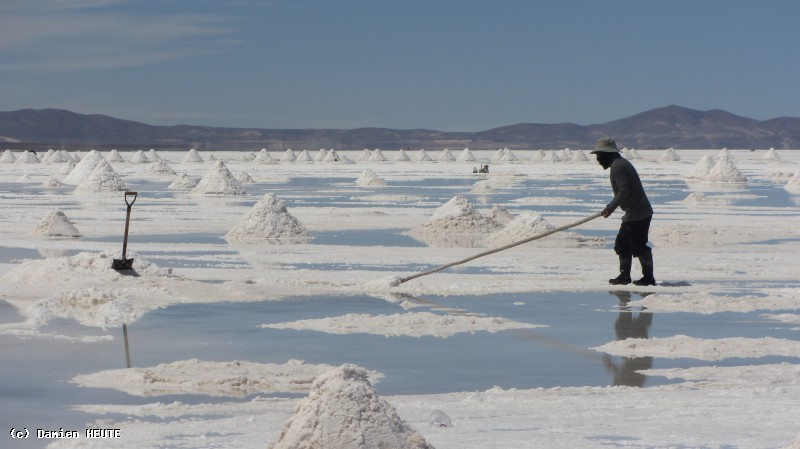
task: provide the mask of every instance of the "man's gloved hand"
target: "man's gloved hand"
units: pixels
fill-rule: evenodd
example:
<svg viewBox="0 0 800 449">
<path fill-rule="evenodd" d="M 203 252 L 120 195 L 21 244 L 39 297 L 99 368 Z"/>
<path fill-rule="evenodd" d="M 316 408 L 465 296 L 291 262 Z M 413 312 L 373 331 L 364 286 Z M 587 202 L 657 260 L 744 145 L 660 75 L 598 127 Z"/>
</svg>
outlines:
<svg viewBox="0 0 800 449">
<path fill-rule="evenodd" d="M 606 207 L 602 210 L 601 214 L 604 218 L 608 218 L 611 215 L 612 211 L 607 207 Z"/>
</svg>

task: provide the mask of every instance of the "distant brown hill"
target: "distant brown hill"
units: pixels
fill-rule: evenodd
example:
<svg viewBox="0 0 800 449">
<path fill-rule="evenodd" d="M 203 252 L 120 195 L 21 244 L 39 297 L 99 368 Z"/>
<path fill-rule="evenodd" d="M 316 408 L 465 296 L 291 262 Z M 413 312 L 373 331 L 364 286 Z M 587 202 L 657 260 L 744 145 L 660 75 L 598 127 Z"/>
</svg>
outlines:
<svg viewBox="0 0 800 449">
<path fill-rule="evenodd" d="M 504 147 L 515 149 L 564 148 L 589 148 L 599 136 L 614 136 L 620 145 L 637 148 L 800 148 L 800 118 L 784 117 L 761 121 L 738 116 L 721 110 L 702 111 L 671 105 L 606 123 L 583 126 L 571 123 L 549 124 L 522 123 L 478 132 L 446 132 L 426 129 L 402 130 L 383 128 L 333 129 L 270 129 L 214 127 L 185 125 L 157 126 L 95 114 L 87 115 L 56 109 L 27 109 L 0 113 L 0 145 L 4 148 L 140 148 L 175 149 L 256 150 L 265 147 L 271 150 L 332 148 L 345 149 L 380 148 L 389 150 L 402 148 L 425 149 L 450 148 L 493 149 Z"/>
</svg>

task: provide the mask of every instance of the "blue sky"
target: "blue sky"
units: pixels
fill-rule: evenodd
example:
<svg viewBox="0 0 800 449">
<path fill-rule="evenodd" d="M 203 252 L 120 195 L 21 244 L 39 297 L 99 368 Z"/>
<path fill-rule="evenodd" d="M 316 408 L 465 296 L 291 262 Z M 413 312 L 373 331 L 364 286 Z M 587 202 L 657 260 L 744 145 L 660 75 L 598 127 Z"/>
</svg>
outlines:
<svg viewBox="0 0 800 449">
<path fill-rule="evenodd" d="M 373 126 L 403 129 L 423 128 L 453 131 L 476 131 L 518 123 L 604 123 L 658 107 L 675 104 L 699 110 L 719 109 L 760 120 L 783 116 L 800 117 L 800 34 L 797 30 L 800 1 L 681 0 L 659 1 L 635 0 L 393 0 L 0 0 L 0 111 L 28 108 L 63 108 L 82 113 L 97 113 L 158 125 L 190 124 L 216 126 L 272 128 L 352 128 Z"/>
</svg>

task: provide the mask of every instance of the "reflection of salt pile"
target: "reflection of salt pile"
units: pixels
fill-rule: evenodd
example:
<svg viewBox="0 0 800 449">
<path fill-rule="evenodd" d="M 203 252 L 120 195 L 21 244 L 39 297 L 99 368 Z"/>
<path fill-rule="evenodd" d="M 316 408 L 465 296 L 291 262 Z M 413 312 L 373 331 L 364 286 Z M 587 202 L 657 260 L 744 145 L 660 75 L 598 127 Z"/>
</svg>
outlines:
<svg viewBox="0 0 800 449">
<path fill-rule="evenodd" d="M 79 193 L 93 193 L 108 192 L 123 191 L 127 190 L 127 186 L 113 169 L 110 164 L 103 159 L 86 178 L 76 187 L 74 192 Z"/>
<path fill-rule="evenodd" d="M 797 170 L 784 187 L 787 190 L 793 192 L 800 192 L 800 170 Z"/>
<path fill-rule="evenodd" d="M 268 449 L 321 449 L 325 448 L 348 449 L 376 448 L 395 449 L 431 449 L 422 436 L 407 425 L 399 416 L 393 406 L 379 396 L 368 380 L 366 369 L 347 364 L 319 376 L 312 386 L 309 396 L 298 404 L 294 415 L 286 424 L 276 442 L 270 445 Z"/>
<path fill-rule="evenodd" d="M 377 175 L 373 170 L 369 169 L 365 169 L 361 176 L 356 180 L 356 184 L 363 187 L 372 186 L 372 187 L 379 186 L 388 186 L 387 182 L 382 178 Z"/>
<path fill-rule="evenodd" d="M 747 181 L 746 177 L 741 173 L 726 152 L 724 155 L 720 157 L 715 165 L 704 179 L 704 180 L 712 182 L 729 183 L 741 183 Z"/>
<path fill-rule="evenodd" d="M 213 166 L 202 178 L 196 187 L 192 189 L 191 193 L 196 194 L 219 195 L 245 195 L 245 190 L 241 184 L 230 172 L 222 160 L 214 161 Z"/>
<path fill-rule="evenodd" d="M 92 150 L 75 166 L 63 180 L 63 183 L 73 185 L 79 184 L 87 178 L 98 165 L 106 162 L 102 155 L 95 150 Z"/>
<path fill-rule="evenodd" d="M 187 153 L 182 160 L 182 162 L 187 163 L 199 162 L 203 162 L 202 158 L 196 149 L 192 148 L 191 148 Z"/>
<path fill-rule="evenodd" d="M 669 149 L 665 150 L 658 160 L 662 162 L 679 161 L 680 161 L 680 157 L 674 148 L 667 148 Z"/>
<path fill-rule="evenodd" d="M 38 224 L 36 228 L 36 233 L 42 235 L 53 237 L 81 237 L 81 234 L 73 224 L 62 211 L 56 211 L 51 213 Z"/>
<path fill-rule="evenodd" d="M 494 219 L 481 215 L 466 198 L 460 195 L 456 195 L 445 204 L 437 209 L 429 221 L 409 231 L 408 234 L 423 241 L 440 246 L 473 246 L 482 238 L 503 226 Z"/>
<path fill-rule="evenodd" d="M 308 240 L 311 236 L 304 226 L 293 216 L 289 213 L 283 202 L 272 193 L 267 193 L 253 207 L 241 221 L 225 235 L 225 239 L 230 240 Z"/>
<path fill-rule="evenodd" d="M 173 189 L 189 189 L 193 188 L 198 184 L 195 180 L 186 174 L 182 174 L 169 185 L 168 188 Z"/>
</svg>

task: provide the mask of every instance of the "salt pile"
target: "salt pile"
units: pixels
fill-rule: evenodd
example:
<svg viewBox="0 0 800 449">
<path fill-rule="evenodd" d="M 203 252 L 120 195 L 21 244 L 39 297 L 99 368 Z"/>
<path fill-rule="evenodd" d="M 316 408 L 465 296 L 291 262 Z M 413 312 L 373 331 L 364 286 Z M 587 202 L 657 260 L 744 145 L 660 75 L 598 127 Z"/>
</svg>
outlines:
<svg viewBox="0 0 800 449">
<path fill-rule="evenodd" d="M 152 147 L 148 152 L 147 155 L 148 160 L 154 162 L 162 159 Z"/>
<path fill-rule="evenodd" d="M 54 211 L 42 220 L 37 226 L 35 230 L 37 234 L 53 237 L 80 237 L 82 236 L 78 230 L 62 211 Z"/>
<path fill-rule="evenodd" d="M 17 182 L 31 182 L 31 176 L 28 174 L 22 174 L 17 180 Z"/>
<path fill-rule="evenodd" d="M 140 164 L 149 163 L 150 161 L 143 151 L 141 150 L 137 150 L 128 162 L 133 163 Z"/>
<path fill-rule="evenodd" d="M 241 184 L 246 185 L 251 185 L 256 183 L 255 179 L 246 171 L 241 171 L 237 177 L 237 178 Z"/>
<path fill-rule="evenodd" d="M 304 149 L 297 155 L 294 161 L 294 162 L 299 163 L 314 163 L 313 159 L 308 151 Z"/>
<path fill-rule="evenodd" d="M 365 148 L 364 148 L 357 158 L 355 159 L 358 161 L 368 161 L 372 154 L 370 150 Z"/>
<path fill-rule="evenodd" d="M 705 181 L 725 183 L 742 183 L 747 181 L 747 179 L 738 169 L 731 158 L 726 153 L 724 156 L 720 157 L 715 165 L 704 179 Z"/>
<path fill-rule="evenodd" d="M 196 149 L 192 148 L 191 148 L 184 157 L 183 156 L 182 162 L 186 163 L 203 162 L 205 162 Z"/>
<path fill-rule="evenodd" d="M 109 154 L 107 161 L 112 162 L 123 162 L 124 160 L 117 149 L 112 149 Z"/>
<path fill-rule="evenodd" d="M 800 170 L 797 170 L 787 183 L 783 188 L 791 192 L 800 192 Z"/>
<path fill-rule="evenodd" d="M 334 162 L 351 163 L 351 162 L 346 155 L 337 153 L 334 149 L 330 149 L 325 157 L 324 162 Z"/>
<path fill-rule="evenodd" d="M 8 149 L 6 149 L 0 157 L 0 163 L 14 163 L 16 160 L 16 158 L 12 152 Z"/>
<path fill-rule="evenodd" d="M 499 162 L 501 159 L 503 155 L 504 149 L 502 148 L 498 149 L 497 149 L 492 158 L 492 162 Z"/>
<path fill-rule="evenodd" d="M 487 216 L 504 225 L 510 222 L 514 219 L 513 215 L 504 208 L 498 205 L 494 205 Z"/>
<path fill-rule="evenodd" d="M 368 160 L 371 162 L 383 162 L 387 161 L 387 159 L 384 155 L 380 149 L 375 149 L 372 153 Z"/>
<path fill-rule="evenodd" d="M 17 158 L 16 163 L 32 164 L 33 163 L 40 163 L 40 161 L 36 154 L 30 151 L 25 150 L 19 158 Z"/>
<path fill-rule="evenodd" d="M 57 150 L 52 155 L 47 158 L 47 163 L 56 163 L 71 162 L 72 158 L 67 151 L 63 150 Z"/>
<path fill-rule="evenodd" d="M 486 181 L 477 181 L 469 192 L 474 193 L 480 193 L 484 194 L 495 193 L 494 188 Z"/>
<path fill-rule="evenodd" d="M 71 159 L 69 161 L 65 162 L 63 166 L 61 168 L 58 173 L 62 175 L 67 175 L 72 172 L 72 170 L 76 167 L 77 163 Z"/>
<path fill-rule="evenodd" d="M 437 161 L 442 162 L 451 162 L 455 161 L 455 158 L 449 150 L 449 149 L 445 148 L 440 154 L 438 158 L 437 157 Z"/>
<path fill-rule="evenodd" d="M 716 163 L 716 157 L 709 155 L 703 155 L 690 172 L 686 177 L 689 179 L 696 179 L 700 180 L 706 178 Z"/>
<path fill-rule="evenodd" d="M 432 161 L 432 159 L 424 149 L 420 149 L 413 157 L 413 161 L 418 162 L 428 161 Z"/>
<path fill-rule="evenodd" d="M 294 416 L 286 423 L 277 441 L 267 447 L 271 449 L 322 449 L 326 448 L 349 449 L 379 448 L 386 449 L 433 449 L 418 432 L 414 430 L 400 418 L 393 406 L 379 396 L 368 380 L 366 370 L 358 366 L 347 364 L 319 376 L 312 386 L 309 396 L 298 403 Z"/>
<path fill-rule="evenodd" d="M 103 159 L 94 169 L 75 189 L 74 193 L 94 193 L 124 191 L 127 190 L 127 186 L 113 169 L 110 164 Z"/>
<path fill-rule="evenodd" d="M 148 172 L 152 174 L 165 175 L 174 175 L 177 173 L 162 159 L 158 159 L 157 161 L 152 163 L 148 168 Z"/>
<path fill-rule="evenodd" d="M 173 189 L 189 189 L 193 188 L 198 184 L 195 180 L 186 174 L 182 174 L 169 185 L 168 188 Z"/>
<path fill-rule="evenodd" d="M 531 212 L 522 212 L 503 228 L 489 235 L 485 241 L 490 244 L 498 246 L 511 243 L 546 232 L 554 230 L 556 228 L 547 221 L 539 214 Z"/>
<path fill-rule="evenodd" d="M 633 148 L 629 150 L 629 155 L 630 153 L 631 158 L 636 159 L 642 159 L 642 157 L 635 148 Z"/>
<path fill-rule="evenodd" d="M 372 169 L 366 169 L 356 181 L 356 185 L 364 187 L 374 187 L 387 186 L 388 184 L 385 180 L 377 175 Z"/>
<path fill-rule="evenodd" d="M 325 159 L 327 155 L 327 150 L 324 148 L 320 148 L 317 153 L 314 157 L 314 161 L 317 162 L 323 162 Z"/>
<path fill-rule="evenodd" d="M 569 148 L 565 148 L 563 149 L 558 151 L 557 154 L 562 161 L 569 161 L 572 159 L 573 153 L 571 149 Z"/>
<path fill-rule="evenodd" d="M 589 159 L 586 155 L 583 150 L 578 150 L 574 152 L 571 159 L 571 162 L 587 162 L 590 160 Z"/>
<path fill-rule="evenodd" d="M 445 204 L 437 209 L 429 221 L 409 231 L 408 234 L 425 242 L 439 246 L 462 246 L 471 247 L 476 245 L 479 240 L 503 226 L 493 219 L 480 214 L 468 200 L 461 195 L 456 195 Z"/>
<path fill-rule="evenodd" d="M 78 163 L 75 166 L 63 180 L 63 183 L 73 185 L 77 185 L 84 181 L 93 171 L 96 167 L 102 163 L 106 163 L 106 162 L 102 155 L 95 150 L 92 150 Z"/>
<path fill-rule="evenodd" d="M 464 148 L 457 158 L 458 161 L 463 162 L 468 162 L 477 161 L 476 157 L 474 155 L 470 150 L 469 148 Z"/>
<path fill-rule="evenodd" d="M 249 152 L 241 157 L 241 160 L 244 162 L 251 162 L 255 159 L 256 155 L 254 152 Z"/>
<path fill-rule="evenodd" d="M 503 150 L 503 154 L 500 160 L 500 162 L 518 162 L 519 160 L 518 158 L 513 151 L 508 148 L 504 148 Z"/>
<path fill-rule="evenodd" d="M 292 149 L 286 149 L 283 154 L 280 160 L 282 162 L 292 162 L 295 160 L 296 156 Z"/>
<path fill-rule="evenodd" d="M 393 162 L 410 162 L 411 160 L 409 156 L 407 154 L 404 149 L 400 149 L 395 157 L 394 156 Z"/>
<path fill-rule="evenodd" d="M 530 159 L 533 162 L 538 162 L 543 161 L 546 156 L 546 155 L 545 151 L 540 149 L 539 151 L 538 149 Z"/>
<path fill-rule="evenodd" d="M 202 177 L 197 186 L 192 189 L 191 194 L 220 195 L 245 195 L 245 190 L 241 184 L 230 172 L 223 161 L 219 160 L 214 162 L 213 167 Z"/>
<path fill-rule="evenodd" d="M 217 160 L 215 156 L 213 154 L 209 154 L 208 159 L 207 157 L 207 162 L 215 162 Z"/>
<path fill-rule="evenodd" d="M 775 149 L 771 147 L 763 156 L 762 159 L 772 161 L 780 161 L 780 158 L 777 153 Z"/>
<path fill-rule="evenodd" d="M 560 162 L 561 159 L 560 159 L 555 151 L 551 150 L 550 150 L 548 151 L 547 151 L 542 161 L 547 162 Z"/>
<path fill-rule="evenodd" d="M 227 240 L 272 240 L 277 241 L 281 240 L 306 241 L 310 239 L 310 234 L 298 220 L 288 212 L 283 202 L 272 193 L 268 193 L 261 198 L 241 221 L 223 237 Z"/>
<path fill-rule="evenodd" d="M 662 162 L 679 161 L 681 160 L 680 157 L 674 148 L 668 148 L 668 149 L 664 151 L 658 160 Z"/>
</svg>

